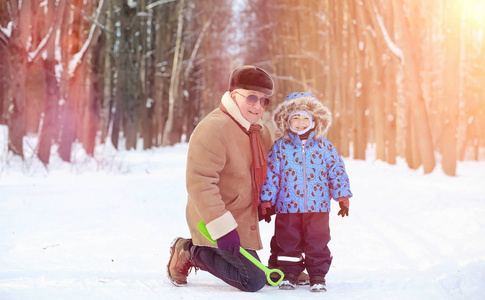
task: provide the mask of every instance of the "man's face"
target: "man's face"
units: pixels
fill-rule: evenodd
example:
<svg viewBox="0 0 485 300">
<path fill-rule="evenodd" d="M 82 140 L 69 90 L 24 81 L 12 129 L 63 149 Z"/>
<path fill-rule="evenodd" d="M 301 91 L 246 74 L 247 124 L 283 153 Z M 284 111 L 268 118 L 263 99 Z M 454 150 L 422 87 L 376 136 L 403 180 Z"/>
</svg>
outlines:
<svg viewBox="0 0 485 300">
<path fill-rule="evenodd" d="M 265 110 L 265 108 L 261 106 L 261 101 L 257 101 L 253 104 L 248 104 L 247 99 L 246 101 L 247 96 L 251 95 L 255 95 L 259 99 L 263 97 L 268 97 L 268 95 L 258 91 L 247 90 L 243 89 L 237 89 L 231 92 L 231 96 L 234 100 L 238 106 L 243 117 L 251 124 L 253 124 L 259 120 L 262 116 Z"/>
</svg>

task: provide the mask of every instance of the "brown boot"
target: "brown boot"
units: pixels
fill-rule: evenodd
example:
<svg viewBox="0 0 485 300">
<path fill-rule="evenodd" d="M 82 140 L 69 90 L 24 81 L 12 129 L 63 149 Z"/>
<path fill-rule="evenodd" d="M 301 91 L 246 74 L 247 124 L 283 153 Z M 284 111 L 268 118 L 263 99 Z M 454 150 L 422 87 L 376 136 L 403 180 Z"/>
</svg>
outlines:
<svg viewBox="0 0 485 300">
<path fill-rule="evenodd" d="M 195 266 L 190 261 L 191 256 L 190 253 L 190 249 L 192 245 L 192 241 L 189 239 L 184 239 L 180 237 L 174 239 L 171 246 L 170 251 L 170 259 L 167 268 L 168 277 L 172 284 L 176 286 L 182 286 L 187 284 L 187 277 L 189 273 L 191 268 Z"/>
<path fill-rule="evenodd" d="M 298 279 L 298 284 L 301 285 L 309 285 L 310 283 L 310 277 L 306 272 L 302 271 L 299 276 Z"/>
</svg>

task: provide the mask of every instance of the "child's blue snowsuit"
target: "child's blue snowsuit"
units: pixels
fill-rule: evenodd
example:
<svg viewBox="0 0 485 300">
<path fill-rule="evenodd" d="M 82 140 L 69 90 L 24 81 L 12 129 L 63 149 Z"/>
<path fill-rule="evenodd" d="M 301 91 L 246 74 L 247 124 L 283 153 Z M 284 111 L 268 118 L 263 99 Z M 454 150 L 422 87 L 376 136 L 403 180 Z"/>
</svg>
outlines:
<svg viewBox="0 0 485 300">
<path fill-rule="evenodd" d="M 261 190 L 261 201 L 270 201 L 276 209 L 275 236 L 272 242 L 272 251 L 274 251 L 273 243 L 276 242 L 281 251 L 278 254 L 278 265 L 285 274 L 291 273 L 297 276 L 306 268 L 311 278 L 325 277 L 329 269 L 332 259 L 330 251 L 327 245 L 330 240 L 329 215 L 331 198 L 352 197 L 348 178 L 343 161 L 331 143 L 323 137 L 316 139 L 314 131 L 310 134 L 306 143 L 302 143 L 299 136 L 290 132 L 275 142 L 268 154 L 268 160 L 267 179 Z M 306 254 L 304 260 L 302 253 Z"/>
</svg>

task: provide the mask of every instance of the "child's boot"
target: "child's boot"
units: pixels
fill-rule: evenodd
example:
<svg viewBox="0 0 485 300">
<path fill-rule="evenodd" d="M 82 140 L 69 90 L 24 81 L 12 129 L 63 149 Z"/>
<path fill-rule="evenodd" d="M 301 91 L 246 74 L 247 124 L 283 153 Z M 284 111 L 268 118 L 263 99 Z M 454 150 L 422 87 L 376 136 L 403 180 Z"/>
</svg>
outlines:
<svg viewBox="0 0 485 300">
<path fill-rule="evenodd" d="M 322 276 L 312 276 L 310 279 L 310 291 L 313 292 L 325 292 L 326 290 L 326 282 L 324 277 Z"/>
<path fill-rule="evenodd" d="M 279 288 L 285 290 L 295 290 L 298 285 L 298 276 L 295 275 L 295 274 L 287 273 L 289 274 L 285 274 L 285 276 L 283 280 L 279 285 Z"/>
</svg>

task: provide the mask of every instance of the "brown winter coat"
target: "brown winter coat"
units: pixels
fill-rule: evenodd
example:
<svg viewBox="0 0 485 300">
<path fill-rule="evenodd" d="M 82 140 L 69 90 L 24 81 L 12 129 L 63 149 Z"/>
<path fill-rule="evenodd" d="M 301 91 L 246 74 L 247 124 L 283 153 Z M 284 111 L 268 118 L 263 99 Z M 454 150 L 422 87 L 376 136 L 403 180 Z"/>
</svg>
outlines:
<svg viewBox="0 0 485 300">
<path fill-rule="evenodd" d="M 249 136 L 240 128 L 236 121 L 248 130 L 250 125 L 248 121 L 243 118 L 235 102 L 230 98 L 230 94 L 226 91 L 221 102 L 234 120 L 224 113 L 219 107 L 209 114 L 197 125 L 190 139 L 187 157 L 186 182 L 188 194 L 188 200 L 186 214 L 188 224 L 194 244 L 198 245 L 215 246 L 199 233 L 197 226 L 200 220 L 204 221 L 213 239 L 217 239 L 236 228 L 240 237 L 241 245 L 245 248 L 257 250 L 262 249 L 262 244 L 259 231 L 258 214 L 254 206 L 251 176 L 252 155 Z M 261 137 L 265 150 L 269 150 L 272 144 L 271 135 L 267 127 L 263 126 Z M 262 125 L 261 120 L 257 123 Z"/>
</svg>

